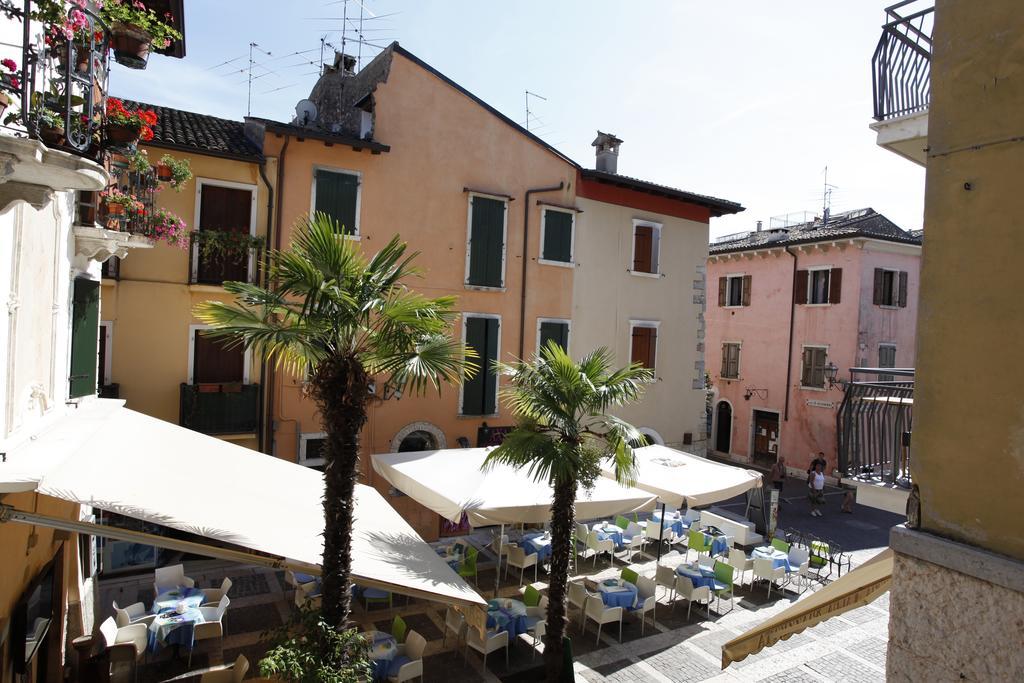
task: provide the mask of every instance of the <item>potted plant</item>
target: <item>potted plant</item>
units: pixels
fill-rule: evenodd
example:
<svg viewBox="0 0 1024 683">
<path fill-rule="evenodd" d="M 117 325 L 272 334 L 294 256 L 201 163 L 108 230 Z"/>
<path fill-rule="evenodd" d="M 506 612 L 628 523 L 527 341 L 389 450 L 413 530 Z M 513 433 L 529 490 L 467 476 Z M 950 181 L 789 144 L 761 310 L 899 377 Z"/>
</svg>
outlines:
<svg viewBox="0 0 1024 683">
<path fill-rule="evenodd" d="M 65 122 L 63 116 L 57 112 L 50 109 L 43 109 L 38 116 L 38 121 L 39 137 L 47 146 L 52 147 L 62 146 L 64 141 L 65 129 Z"/>
<path fill-rule="evenodd" d="M 141 69 L 145 68 L 151 48 L 163 49 L 169 46 L 173 40 L 179 39 L 183 36 L 169 24 L 174 20 L 169 11 L 161 16 L 138 0 L 106 0 L 100 11 L 101 16 L 110 27 L 111 41 L 116 61 L 121 64 L 130 68 Z"/>
<path fill-rule="evenodd" d="M 129 169 L 134 172 L 143 175 L 149 172 L 152 168 L 152 167 L 148 159 L 148 153 L 144 150 L 136 150 L 129 158 Z"/>
<path fill-rule="evenodd" d="M 183 188 L 184 184 L 191 180 L 193 176 L 188 159 L 177 159 L 168 154 L 164 154 L 161 158 L 156 168 L 157 177 L 160 181 L 169 182 L 171 186 L 175 191 L 180 192 Z"/>
<path fill-rule="evenodd" d="M 155 211 L 145 233 L 147 237 L 164 242 L 168 245 L 186 249 L 190 246 L 190 233 L 185 221 L 171 211 L 162 208 Z"/>
<path fill-rule="evenodd" d="M 114 186 L 101 192 L 101 200 L 109 216 L 120 216 L 141 207 L 141 203 L 132 195 L 124 193 Z"/>
<path fill-rule="evenodd" d="M 106 109 L 107 122 L 106 127 L 106 134 L 109 141 L 117 145 L 126 146 L 134 144 L 140 140 L 147 141 L 152 139 L 153 133 L 151 126 L 156 125 L 157 117 L 153 110 L 128 110 L 120 99 L 108 97 Z"/>
<path fill-rule="evenodd" d="M 94 31 L 91 21 L 83 10 L 84 2 L 76 2 L 68 9 L 62 0 L 36 0 L 32 18 L 45 25 L 45 43 L 49 47 L 51 55 L 56 59 L 59 71 L 66 74 L 69 43 L 74 47 L 73 54 L 76 70 L 81 73 L 87 73 L 89 66 L 91 47 L 90 42 L 94 38 L 97 43 L 103 43 L 104 35 L 102 30 Z"/>
<path fill-rule="evenodd" d="M 3 59 L 0 63 L 0 80 L 6 88 L 15 91 L 20 90 L 21 84 L 18 75 L 18 67 L 17 63 L 10 59 Z M 2 118 L 6 109 L 15 99 L 3 89 L 0 89 L 0 118 Z"/>
</svg>

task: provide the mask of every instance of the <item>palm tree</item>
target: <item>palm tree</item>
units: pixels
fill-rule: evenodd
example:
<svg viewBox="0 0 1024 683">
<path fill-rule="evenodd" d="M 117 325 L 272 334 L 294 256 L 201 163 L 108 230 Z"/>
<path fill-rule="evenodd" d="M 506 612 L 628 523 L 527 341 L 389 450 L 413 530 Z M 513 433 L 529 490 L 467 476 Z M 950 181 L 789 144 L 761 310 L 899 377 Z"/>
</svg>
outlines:
<svg viewBox="0 0 1024 683">
<path fill-rule="evenodd" d="M 351 605 L 350 577 L 354 487 L 357 479 L 360 433 L 366 421 L 374 376 L 386 381 L 376 384 L 376 395 L 381 395 L 385 385 L 394 391 L 420 393 L 445 383 L 456 383 L 476 366 L 465 359 L 476 355 L 450 336 L 456 297 L 427 298 L 410 290 L 403 281 L 420 272 L 411 265 L 417 254 L 406 255 L 406 246 L 397 235 L 368 261 L 332 218 L 320 213 L 299 220 L 291 249 L 269 253 L 269 287 L 229 281 L 223 287 L 237 298 L 234 303 L 210 301 L 197 305 L 195 315 L 213 328 L 209 334 L 255 350 L 276 367 L 298 374 L 309 372 L 308 390 L 319 410 L 326 435 L 325 453 L 324 532 L 322 611 L 327 622 L 341 628 L 347 621 Z"/>
<path fill-rule="evenodd" d="M 579 485 L 589 489 L 600 475 L 602 458 L 612 457 L 617 481 L 628 485 L 635 477 L 636 470 L 630 443 L 643 443 L 643 437 L 635 427 L 609 414 L 608 410 L 639 400 L 644 384 L 653 380 L 653 371 L 636 364 L 612 371 L 613 356 L 606 348 L 599 349 L 576 363 L 558 344 L 550 341 L 533 361 L 498 365 L 498 371 L 511 379 L 501 394 L 517 419 L 517 426 L 487 458 L 483 467 L 499 464 L 526 469 L 538 481 L 548 481 L 554 492 L 551 513 L 552 552 L 546 629 L 545 664 L 547 681 L 557 683 L 562 675 L 567 583 L 575 515 L 574 506 Z"/>
</svg>

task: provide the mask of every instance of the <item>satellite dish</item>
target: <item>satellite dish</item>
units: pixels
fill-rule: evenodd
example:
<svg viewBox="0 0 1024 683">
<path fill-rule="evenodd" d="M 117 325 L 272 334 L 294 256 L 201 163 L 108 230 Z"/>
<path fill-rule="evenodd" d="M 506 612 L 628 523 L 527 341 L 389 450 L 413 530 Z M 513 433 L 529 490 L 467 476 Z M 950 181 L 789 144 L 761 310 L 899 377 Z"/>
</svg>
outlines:
<svg viewBox="0 0 1024 683">
<path fill-rule="evenodd" d="M 295 108 L 296 114 L 296 122 L 301 125 L 306 125 L 317 120 L 317 107 L 311 100 L 303 99 L 297 103 Z"/>
</svg>

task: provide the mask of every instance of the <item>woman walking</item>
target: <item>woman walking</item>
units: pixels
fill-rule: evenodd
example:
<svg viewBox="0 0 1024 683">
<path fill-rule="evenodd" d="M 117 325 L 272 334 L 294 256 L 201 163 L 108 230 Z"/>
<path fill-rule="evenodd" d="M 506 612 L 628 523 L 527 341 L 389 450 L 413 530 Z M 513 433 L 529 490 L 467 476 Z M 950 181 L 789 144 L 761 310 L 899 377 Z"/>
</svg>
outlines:
<svg viewBox="0 0 1024 683">
<path fill-rule="evenodd" d="M 824 489 L 825 479 L 823 471 L 825 467 L 819 462 L 815 462 L 813 471 L 810 475 L 808 483 L 809 489 L 809 498 L 811 506 L 811 515 L 819 517 L 823 516 L 821 510 L 824 504 Z"/>
</svg>

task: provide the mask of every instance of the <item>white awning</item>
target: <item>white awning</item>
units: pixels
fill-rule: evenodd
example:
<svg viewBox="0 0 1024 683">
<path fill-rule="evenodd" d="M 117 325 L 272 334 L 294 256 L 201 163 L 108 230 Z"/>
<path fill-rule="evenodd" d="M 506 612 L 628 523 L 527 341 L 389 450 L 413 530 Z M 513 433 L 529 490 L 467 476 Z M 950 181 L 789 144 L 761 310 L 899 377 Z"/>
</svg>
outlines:
<svg viewBox="0 0 1024 683">
<path fill-rule="evenodd" d="M 139 519 L 309 565 L 321 564 L 323 520 L 321 501 L 324 487 L 322 473 L 123 408 L 123 401 L 92 400 L 14 452 L 0 466 L 0 492 L 32 491 Z M 356 485 L 352 577 L 359 584 L 454 604 L 483 604 L 483 599 L 430 548 L 374 488 Z"/>
<path fill-rule="evenodd" d="M 681 507 L 684 501 L 690 507 L 704 506 L 731 498 L 761 485 L 762 475 L 756 471 L 719 463 L 660 445 L 651 445 L 633 450 L 638 470 L 636 486 L 657 495 L 660 500 L 670 505 Z M 613 471 L 607 463 L 602 473 L 608 477 L 614 477 Z"/>
<path fill-rule="evenodd" d="M 485 472 L 480 471 L 489 448 L 468 448 L 431 451 L 377 454 L 371 456 L 374 470 L 399 490 L 446 519 L 457 522 L 466 514 L 470 524 L 476 527 L 512 523 L 543 523 L 550 520 L 553 491 L 548 484 L 535 481 L 526 469 L 518 470 L 502 465 Z M 640 489 L 623 487 L 608 479 L 599 478 L 591 492 L 581 488 L 577 493 L 576 516 L 580 519 L 592 519 L 628 512 L 653 509 L 655 497 Z"/>
</svg>

